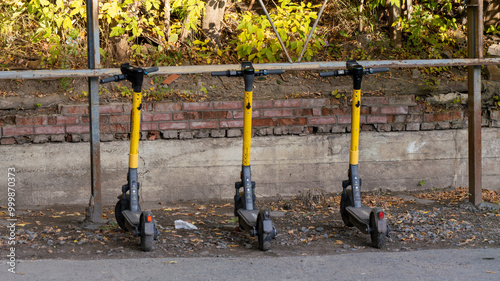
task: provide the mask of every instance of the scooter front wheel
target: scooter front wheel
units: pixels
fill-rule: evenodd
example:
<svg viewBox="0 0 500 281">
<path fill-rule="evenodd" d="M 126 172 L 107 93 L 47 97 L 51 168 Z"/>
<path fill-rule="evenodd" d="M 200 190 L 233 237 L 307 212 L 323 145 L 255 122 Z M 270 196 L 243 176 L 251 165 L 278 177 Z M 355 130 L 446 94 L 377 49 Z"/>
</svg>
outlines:
<svg viewBox="0 0 500 281">
<path fill-rule="evenodd" d="M 349 218 L 349 215 L 346 210 L 348 206 L 352 206 L 353 205 L 353 201 L 352 190 L 350 189 L 346 189 L 344 193 L 344 190 L 341 195 L 340 211 L 342 220 L 346 226 L 351 227 L 355 226 L 350 222 Z"/>
<path fill-rule="evenodd" d="M 127 231 L 127 229 L 125 225 L 125 217 L 124 217 L 122 212 L 127 208 L 129 204 L 128 205 L 129 200 L 127 199 L 121 199 L 116 203 L 115 208 L 115 218 L 117 222 L 117 223 L 122 230 Z M 121 204 L 123 200 L 125 204 Z"/>
</svg>

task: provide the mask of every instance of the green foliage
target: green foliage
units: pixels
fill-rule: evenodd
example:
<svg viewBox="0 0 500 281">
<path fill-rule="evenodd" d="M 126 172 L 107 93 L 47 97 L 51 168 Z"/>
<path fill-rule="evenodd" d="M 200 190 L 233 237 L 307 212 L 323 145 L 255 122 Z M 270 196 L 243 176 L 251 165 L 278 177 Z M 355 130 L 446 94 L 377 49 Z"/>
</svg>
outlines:
<svg viewBox="0 0 500 281">
<path fill-rule="evenodd" d="M 488 28 L 486 32 L 489 33 L 496 34 L 500 34 L 500 23 L 498 23 L 494 26 L 495 25 L 490 25 Z"/>
<path fill-rule="evenodd" d="M 275 62 L 280 60 L 281 46 L 278 39 L 275 35 L 269 22 L 265 16 L 247 12 L 241 16 L 240 22 L 237 28 L 240 32 L 236 39 L 230 43 L 236 45 L 237 54 L 240 59 L 244 58 L 257 63 L 268 62 Z M 279 4 L 274 11 L 269 12 L 280 36 L 283 41 L 293 60 L 296 60 L 301 52 L 308 33 L 311 29 L 311 21 L 317 18 L 317 13 L 312 11 L 320 6 L 314 6 L 310 3 L 306 4 L 302 2 L 300 4 L 292 3 L 291 0 L 279 0 Z M 310 60 L 325 44 L 322 36 L 315 35 L 314 34 L 304 55 L 305 60 Z"/>
<path fill-rule="evenodd" d="M 450 35 L 450 31 L 458 29 L 456 18 L 451 17 L 452 7 L 453 0 L 444 0 L 440 1 L 430 0 L 422 0 L 412 6 L 414 10 L 410 19 L 401 16 L 395 24 L 400 24 L 402 30 L 408 37 L 408 45 L 414 47 L 419 50 L 428 52 L 428 58 L 441 58 L 440 52 L 443 50 L 456 43 L 454 38 Z"/>
</svg>

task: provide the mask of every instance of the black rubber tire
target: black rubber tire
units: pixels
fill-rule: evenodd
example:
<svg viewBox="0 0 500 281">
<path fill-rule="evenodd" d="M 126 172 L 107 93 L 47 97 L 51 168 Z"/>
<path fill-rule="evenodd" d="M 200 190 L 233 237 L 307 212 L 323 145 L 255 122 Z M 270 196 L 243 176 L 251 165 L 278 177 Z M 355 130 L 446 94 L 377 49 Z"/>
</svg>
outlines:
<svg viewBox="0 0 500 281">
<path fill-rule="evenodd" d="M 386 233 L 380 232 L 378 231 L 377 224 L 374 213 L 371 213 L 370 218 L 370 224 L 371 232 L 370 234 L 371 238 L 372 246 L 379 249 L 383 248 L 385 245 L 385 241 Z"/>
<path fill-rule="evenodd" d="M 154 239 L 155 235 L 145 235 L 145 230 L 144 232 L 145 226 L 145 222 L 143 216 L 144 215 L 141 215 L 140 224 L 140 231 L 141 233 L 140 238 L 141 250 L 147 252 L 153 250 L 154 246 Z"/>
<path fill-rule="evenodd" d="M 271 249 L 271 245 L 272 235 L 271 233 L 264 233 L 263 228 L 264 215 L 264 211 L 260 211 L 257 220 L 257 225 L 259 249 L 263 251 L 267 251 Z"/>
<path fill-rule="evenodd" d="M 125 225 L 125 218 L 122 213 L 122 211 L 125 209 L 122 209 L 122 199 L 121 199 L 116 203 L 115 208 L 115 218 L 117 222 L 117 223 L 122 230 L 127 231 L 127 229 Z M 127 199 L 125 199 L 126 204 L 124 205 L 128 206 L 129 204 L 128 205 L 129 200 Z"/>
<path fill-rule="evenodd" d="M 349 220 L 349 216 L 346 210 L 347 206 L 352 206 L 352 190 L 350 189 L 346 189 L 346 192 L 342 192 L 341 196 L 340 211 L 341 216 L 343 221 L 345 225 L 349 227 L 353 227 L 354 226 Z"/>
<path fill-rule="evenodd" d="M 125 225 L 125 218 L 121 212 L 128 209 L 130 205 L 130 201 L 128 197 L 124 199 L 125 205 L 125 206 L 122 210 L 122 199 L 119 199 L 115 206 L 115 218 L 120 228 L 125 231 L 129 231 L 128 230 Z M 138 204 L 138 207 L 140 211 L 141 209 L 140 204 Z"/>
</svg>

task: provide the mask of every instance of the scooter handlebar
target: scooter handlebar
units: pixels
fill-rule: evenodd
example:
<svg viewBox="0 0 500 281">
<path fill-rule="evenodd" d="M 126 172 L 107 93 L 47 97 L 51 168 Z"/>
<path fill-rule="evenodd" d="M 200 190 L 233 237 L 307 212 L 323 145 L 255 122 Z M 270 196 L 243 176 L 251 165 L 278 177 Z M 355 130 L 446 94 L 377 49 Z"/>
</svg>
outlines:
<svg viewBox="0 0 500 281">
<path fill-rule="evenodd" d="M 211 75 L 214 76 L 241 76 L 242 74 L 242 72 L 240 71 L 233 71 L 227 70 L 229 71 L 221 71 L 211 72 Z"/>
<path fill-rule="evenodd" d="M 111 82 L 115 82 L 120 81 L 126 79 L 125 75 L 121 74 L 119 75 L 115 75 L 111 77 L 101 79 L 100 82 L 102 84 Z"/>
<path fill-rule="evenodd" d="M 337 76 L 339 75 L 338 71 L 330 71 L 328 72 L 323 72 L 319 73 L 319 76 L 322 77 L 326 77 Z"/>
<path fill-rule="evenodd" d="M 366 69 L 367 73 L 374 74 L 372 73 L 388 72 L 389 70 L 389 68 L 368 68 L 370 69 Z"/>
<path fill-rule="evenodd" d="M 158 71 L 160 69 L 157 67 L 150 67 L 152 68 L 148 68 L 144 70 L 145 75 L 149 75 L 147 74 Z"/>
</svg>

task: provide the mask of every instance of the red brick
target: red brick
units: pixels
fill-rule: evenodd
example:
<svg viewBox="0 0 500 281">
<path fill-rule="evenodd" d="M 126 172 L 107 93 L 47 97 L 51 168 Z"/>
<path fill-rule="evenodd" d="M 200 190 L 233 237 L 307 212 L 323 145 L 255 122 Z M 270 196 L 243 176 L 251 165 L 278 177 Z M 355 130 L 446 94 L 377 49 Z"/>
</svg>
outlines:
<svg viewBox="0 0 500 281">
<path fill-rule="evenodd" d="M 105 124 L 100 126 L 100 131 L 104 133 L 122 133 L 129 132 L 129 129 L 128 124 Z M 68 126 L 67 129 L 68 131 Z"/>
<path fill-rule="evenodd" d="M 236 119 L 243 119 L 244 117 L 244 111 L 234 111 L 233 114 L 233 118 Z M 252 111 L 252 118 L 258 118 L 262 115 L 260 115 L 260 111 L 256 110 Z"/>
<path fill-rule="evenodd" d="M 386 97 L 363 97 L 362 100 L 362 104 L 367 105 L 381 105 L 388 104 L 388 101 Z"/>
<path fill-rule="evenodd" d="M 202 115 L 202 112 L 182 112 L 178 113 L 173 113 L 173 120 L 177 120 L 175 121 L 182 120 L 196 120 L 201 119 Z"/>
<path fill-rule="evenodd" d="M 338 116 L 338 123 L 341 124 L 350 124 L 351 122 L 351 116 Z"/>
<path fill-rule="evenodd" d="M 306 108 L 313 108 L 327 106 L 329 103 L 329 99 L 302 99 L 301 102 L 301 107 Z"/>
<path fill-rule="evenodd" d="M 414 106 L 415 104 L 415 99 L 413 95 L 402 95 L 400 96 L 393 96 L 387 97 L 388 103 L 388 104 L 397 105 L 407 105 Z"/>
<path fill-rule="evenodd" d="M 222 128 L 226 128 L 231 127 L 229 128 L 239 127 L 243 127 L 243 120 L 221 120 L 220 123 L 220 127 Z"/>
<path fill-rule="evenodd" d="M 156 103 L 154 107 L 154 111 L 159 112 L 166 112 L 181 111 L 182 109 L 182 104 L 180 103 Z"/>
<path fill-rule="evenodd" d="M 168 121 L 172 120 L 172 114 L 170 113 L 156 113 L 154 114 L 153 115 L 153 121 Z"/>
<path fill-rule="evenodd" d="M 90 131 L 89 125 L 67 125 L 66 128 L 66 133 L 89 133 Z"/>
<path fill-rule="evenodd" d="M 303 108 L 301 109 L 294 109 L 293 111 L 293 115 L 296 116 L 302 117 L 303 116 L 312 116 L 313 114 L 313 109 L 311 108 Z"/>
<path fill-rule="evenodd" d="M 451 120 L 462 120 L 463 118 L 463 112 L 450 112 L 451 117 L 450 115 Z"/>
<path fill-rule="evenodd" d="M 425 112 L 426 107 L 425 104 L 418 104 L 415 106 L 409 106 L 409 114 L 419 114 Z"/>
<path fill-rule="evenodd" d="M 274 100 L 273 103 L 273 107 L 276 108 L 285 108 L 296 107 L 300 107 L 301 105 L 301 100 L 299 99 L 291 99 L 289 100 Z"/>
<path fill-rule="evenodd" d="M 64 115 L 77 115 L 88 114 L 89 112 L 89 107 L 87 106 L 79 106 L 67 105 L 63 105 L 62 107 L 61 105 L 60 113 Z"/>
<path fill-rule="evenodd" d="M 369 115 L 368 117 L 367 115 L 367 120 L 366 122 L 371 124 L 380 123 L 387 123 L 387 116 L 377 116 Z"/>
<path fill-rule="evenodd" d="M 321 112 L 323 116 L 334 116 L 350 114 L 348 108 L 322 108 Z"/>
<path fill-rule="evenodd" d="M 292 115 L 292 110 L 290 109 L 277 109 L 273 110 L 264 110 L 263 113 L 263 117 L 291 117 Z"/>
<path fill-rule="evenodd" d="M 16 144 L 16 142 L 15 138 L 11 137 L 9 138 L 2 138 L 0 143 L 3 145 L 7 145 Z"/>
<path fill-rule="evenodd" d="M 179 129 L 187 129 L 188 127 L 188 123 L 186 122 L 160 122 L 159 125 L 159 129 L 162 130 L 169 130 L 174 129 L 172 130 Z"/>
<path fill-rule="evenodd" d="M 393 106 L 391 107 L 381 107 L 380 109 L 380 113 L 383 114 L 408 114 L 408 106 Z"/>
<path fill-rule="evenodd" d="M 141 130 L 150 131 L 158 130 L 158 124 L 156 123 L 141 123 Z"/>
<path fill-rule="evenodd" d="M 238 109 L 242 109 L 243 107 L 243 102 L 239 101 L 228 101 L 226 102 L 214 102 L 213 104 L 213 108 L 216 110 L 223 110 Z"/>
<path fill-rule="evenodd" d="M 278 120 L 279 125 L 286 126 L 302 125 L 306 125 L 307 123 L 307 118 L 283 118 Z"/>
<path fill-rule="evenodd" d="M 229 118 L 228 116 L 228 112 L 226 111 L 212 111 L 208 112 L 203 112 L 203 118 L 204 120 L 209 119 L 225 119 Z"/>
<path fill-rule="evenodd" d="M 263 119 L 255 119 L 252 121 L 252 125 L 255 127 L 268 126 L 276 126 L 277 122 L 278 121 L 271 118 L 265 118 Z"/>
<path fill-rule="evenodd" d="M 41 127 L 35 127 L 35 134 L 63 134 L 65 133 L 65 129 L 64 126 L 43 126 Z"/>
<path fill-rule="evenodd" d="M 100 105 L 99 108 L 99 113 L 102 114 L 119 113 L 121 113 L 123 110 L 123 106 L 121 105 L 116 104 L 112 105 Z"/>
<path fill-rule="evenodd" d="M 141 120 L 144 122 L 152 122 L 153 120 L 153 113 L 142 113 L 141 116 Z"/>
<path fill-rule="evenodd" d="M 271 108 L 273 104 L 271 100 L 259 100 L 257 101 L 253 101 L 253 107 L 254 109 Z"/>
<path fill-rule="evenodd" d="M 63 124 L 75 124 L 79 123 L 80 118 L 78 117 L 80 116 L 57 116 L 56 119 L 56 124 L 60 125 Z"/>
<path fill-rule="evenodd" d="M 167 75 L 166 79 L 164 79 L 162 83 L 165 84 L 169 85 L 170 84 L 176 80 L 176 79 L 180 76 L 176 74 L 172 74 L 168 76 Z"/>
<path fill-rule="evenodd" d="M 25 135 L 29 135 L 33 134 L 33 127 L 4 127 L 3 130 L 3 136 L 10 136 Z"/>
<path fill-rule="evenodd" d="M 57 116 L 49 116 L 47 122 L 48 125 L 55 125 L 57 122 Z"/>
<path fill-rule="evenodd" d="M 218 121 L 191 121 L 190 124 L 190 129 L 209 129 L 218 128 Z"/>
<path fill-rule="evenodd" d="M 370 114 L 370 108 L 365 106 L 361 106 L 361 112 L 360 110 L 361 115 L 366 115 Z"/>
<path fill-rule="evenodd" d="M 47 123 L 47 117 L 43 116 L 28 117 L 24 117 L 16 116 L 15 122 L 17 126 L 21 126 L 40 125 L 46 125 Z"/>
<path fill-rule="evenodd" d="M 211 110 L 212 108 L 212 103 L 208 102 L 195 102 L 193 103 L 183 103 L 183 110 L 190 111 L 207 110 Z"/>
<path fill-rule="evenodd" d="M 313 116 L 321 116 L 322 110 L 319 108 L 313 108 L 312 110 Z"/>
<path fill-rule="evenodd" d="M 380 114 L 380 108 L 378 107 L 371 107 L 370 109 L 370 113 L 373 114 Z"/>
<path fill-rule="evenodd" d="M 99 123 L 102 124 L 109 123 L 109 116 L 107 115 L 100 115 L 99 118 Z M 84 124 L 89 124 L 90 122 L 90 117 L 88 116 L 81 116 L 81 123 Z"/>
<path fill-rule="evenodd" d="M 337 118 L 335 117 L 313 117 L 309 118 L 309 124 L 313 125 L 317 125 L 322 124 L 320 125 L 331 124 L 335 124 L 337 120 Z"/>
<path fill-rule="evenodd" d="M 412 123 L 421 123 L 422 121 L 422 116 L 420 115 L 408 115 L 407 117 L 406 115 L 406 119 L 405 122 Z"/>
</svg>

